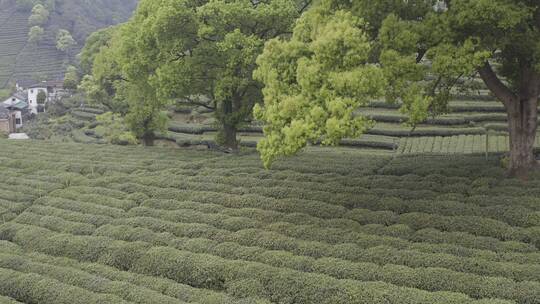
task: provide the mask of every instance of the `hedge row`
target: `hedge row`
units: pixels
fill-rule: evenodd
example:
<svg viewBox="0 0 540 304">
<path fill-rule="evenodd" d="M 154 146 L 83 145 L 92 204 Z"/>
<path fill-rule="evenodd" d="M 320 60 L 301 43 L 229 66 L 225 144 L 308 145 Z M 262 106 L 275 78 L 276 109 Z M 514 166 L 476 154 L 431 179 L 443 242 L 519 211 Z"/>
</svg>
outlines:
<svg viewBox="0 0 540 304">
<path fill-rule="evenodd" d="M 442 228 L 449 232 L 464 231 L 479 236 L 491 236 L 509 240 L 530 241 L 533 245 L 538 234 L 532 228 L 522 229 L 509 226 L 501 222 L 479 217 L 445 217 L 426 214 L 413 213 L 396 216 L 391 212 L 371 212 L 367 210 L 357 210 L 348 211 L 344 207 L 331 205 L 320 202 L 288 199 L 277 200 L 252 194 L 242 196 L 229 194 L 199 191 L 182 191 L 171 188 L 165 188 L 151 187 L 127 183 L 125 184 L 110 184 L 110 187 L 128 192 L 139 191 L 144 191 L 154 197 L 165 199 L 174 199 L 217 204 L 232 208 L 256 208 L 266 210 L 293 213 L 297 212 L 327 219 L 334 218 L 348 218 L 361 221 L 362 224 L 377 223 L 386 225 L 394 223 L 402 223 L 407 224 L 412 222 L 411 227 L 421 229 L 433 227 Z M 525 251 L 535 250 L 524 243 L 516 250 Z M 420 224 L 414 223 L 415 218 L 424 221 Z M 427 221 L 427 219 L 437 220 L 441 219 L 440 223 Z M 381 214 L 387 214 L 387 217 L 380 218 Z M 366 218 L 366 214 L 374 215 Z M 491 227 L 491 223 L 496 224 Z M 512 248 L 517 247 L 512 244 Z"/>
<path fill-rule="evenodd" d="M 80 191 L 74 190 L 67 188 L 68 189 L 57 190 L 50 193 L 49 196 L 61 198 L 74 200 L 80 202 L 93 203 L 126 211 L 137 206 L 137 203 L 132 201 L 111 197 L 104 193 L 95 192 L 90 194 L 80 193 Z"/>
<path fill-rule="evenodd" d="M 405 224 L 416 230 L 427 228 L 434 228 L 445 231 L 454 232 L 466 232 L 479 236 L 488 236 L 504 240 L 520 241 L 530 243 L 540 248 L 540 236 L 534 227 L 528 228 L 513 227 L 505 223 L 488 218 L 473 216 L 444 216 L 422 213 L 410 213 L 392 216 L 388 220 L 392 221 L 381 223 L 378 217 L 379 213 L 368 210 L 356 209 L 349 211 L 343 206 L 333 205 L 321 202 L 296 199 L 274 199 L 255 194 L 238 195 L 203 191 L 185 191 L 172 188 L 164 188 L 145 186 L 134 184 L 127 183 L 123 184 L 110 185 L 112 188 L 127 192 L 143 191 L 153 197 L 164 199 L 191 200 L 206 203 L 217 203 L 227 207 L 240 208 L 257 208 L 291 213 L 298 212 L 327 219 L 344 217 L 356 220 L 363 224 L 377 223 L 384 224 Z"/>
<path fill-rule="evenodd" d="M 530 248 L 526 248 L 522 246 L 521 245 L 522 249 L 520 249 L 515 246 L 517 244 L 512 244 L 512 246 L 511 247 L 505 246 L 498 248 L 494 248 L 493 245 L 495 245 L 494 240 L 490 239 L 490 240 L 486 239 L 486 242 L 481 243 L 486 245 L 481 247 L 481 248 L 486 249 L 495 250 L 499 251 L 504 250 L 505 247 L 511 248 L 514 250 L 526 251 L 530 251 L 531 249 Z M 463 243 L 463 237 L 467 238 L 465 239 L 471 239 L 468 246 L 473 245 L 478 241 L 473 238 L 469 237 L 471 236 L 467 237 L 467 235 L 462 235 L 453 239 L 456 241 Z M 441 240 L 435 241 L 439 243 L 441 242 Z M 134 184 L 134 188 L 137 188 L 136 184 L 135 186 Z M 501 243 L 499 242 L 501 245 L 507 243 Z M 445 241 L 444 240 L 444 236 L 442 240 Z"/>
<path fill-rule="evenodd" d="M 194 202 L 185 202 L 154 200 L 144 200 L 142 206 L 170 211 L 164 212 L 149 209 L 150 213 L 147 212 L 147 208 L 136 208 L 131 211 L 131 216 L 144 216 L 151 215 L 177 221 L 181 219 L 186 222 L 204 222 L 231 231 L 253 227 L 262 227 L 267 223 L 282 221 L 298 224 L 313 224 L 321 227 L 352 228 L 357 231 L 377 235 L 406 238 L 416 242 L 421 241 L 428 241 L 441 244 L 446 241 L 460 244 L 470 247 L 481 247 L 498 253 L 467 249 L 460 246 L 442 245 L 435 245 L 415 243 L 409 246 L 417 247 L 422 251 L 463 255 L 496 261 L 514 261 L 522 263 L 540 263 L 540 255 L 512 253 L 504 251 L 535 251 L 535 248 L 523 247 L 521 243 L 502 242 L 494 239 L 477 237 L 461 233 L 443 233 L 433 229 L 429 230 L 422 230 L 412 233 L 410 228 L 402 225 L 389 226 L 371 225 L 362 226 L 348 220 L 325 220 L 304 215 L 290 214 L 283 214 L 278 212 L 252 209 L 233 209 L 211 204 L 202 204 Z M 42 198 L 39 203 L 45 202 L 61 208 L 68 207 L 82 212 L 72 211 L 37 205 L 31 207 L 30 212 L 46 216 L 53 216 L 60 217 L 69 221 L 82 222 L 96 226 L 100 226 L 112 222 L 112 217 L 104 215 L 110 210 L 101 211 L 101 208 L 75 208 L 80 206 L 74 203 Z M 123 212 L 115 217 L 124 217 Z M 97 211 L 96 215 L 88 212 Z M 144 194 L 140 194 L 144 199 Z"/>
<path fill-rule="evenodd" d="M 7 211 L 15 213 L 20 213 L 26 209 L 30 204 L 29 202 L 23 202 L 25 203 L 9 201 L 1 199 L 0 200 L 0 208 L 1 208 Z"/>
<path fill-rule="evenodd" d="M 176 221 L 188 216 L 194 219 L 198 218 L 209 223 L 220 223 L 220 227 L 229 230 L 234 230 L 265 225 L 274 222 L 287 222 L 302 225 L 315 225 L 326 228 L 341 228 L 367 234 L 396 237 L 417 242 L 422 241 L 437 243 L 450 243 L 472 248 L 477 248 L 499 252 L 513 251 L 520 252 L 533 252 L 537 249 L 529 244 L 514 242 L 506 242 L 487 237 L 481 237 L 459 232 L 442 232 L 432 228 L 415 231 L 408 226 L 401 224 L 389 225 L 392 221 L 393 215 L 386 212 L 370 212 L 371 215 L 379 217 L 379 225 L 365 225 L 346 219 L 323 219 L 303 214 L 293 213 L 284 213 L 268 210 L 245 208 L 226 208 L 220 205 L 212 204 L 204 204 L 188 201 L 160 200 L 145 200 L 140 206 L 161 210 L 166 210 L 170 213 L 164 216 L 165 218 Z M 218 219 L 226 216 L 241 217 L 246 220 L 226 222 Z M 186 210 L 178 211 L 179 209 L 190 209 L 205 213 L 219 213 L 220 215 L 214 216 L 195 214 Z M 140 212 L 136 208 L 132 210 L 132 214 L 146 215 L 144 210 Z M 175 215 L 180 211 L 185 214 Z M 153 214 L 158 213 L 154 210 Z"/>
<path fill-rule="evenodd" d="M 77 235 L 91 235 L 95 231 L 96 227 L 90 224 L 68 221 L 58 217 L 46 215 L 46 216 L 41 215 L 32 213 L 27 211 L 18 216 L 15 220 L 16 223 L 26 224 L 29 225 L 33 225 L 46 228 L 50 230 L 59 232 L 72 234 Z"/>
<path fill-rule="evenodd" d="M 444 137 L 462 135 L 482 135 L 486 133 L 486 130 L 483 128 L 472 127 L 454 128 L 420 128 L 413 131 L 409 129 L 379 129 L 376 127 L 365 132 L 368 134 L 385 136 L 402 137 L 411 136 L 415 137 L 432 136 L 437 136 Z"/>
<path fill-rule="evenodd" d="M 91 225 L 97 227 L 107 224 L 111 222 L 113 218 L 109 216 L 103 215 L 97 215 L 89 213 L 77 212 L 43 205 L 39 205 L 35 204 L 25 211 L 44 216 L 51 216 L 61 218 L 68 221 L 82 223 Z"/>
<path fill-rule="evenodd" d="M 21 192 L 17 192 L 4 189 L 0 190 L 0 199 L 7 200 L 7 201 L 22 202 L 20 203 L 28 202 L 32 201 L 35 197 L 32 196 Z"/>
<path fill-rule="evenodd" d="M 446 195 L 452 194 L 459 195 L 456 200 L 463 201 L 467 199 L 470 194 L 474 197 L 480 197 L 476 203 L 481 206 L 495 206 L 522 205 L 521 198 L 536 199 L 530 202 L 524 202 L 523 206 L 529 209 L 540 211 L 540 201 L 537 196 L 529 195 L 522 185 L 515 186 L 511 196 L 505 195 L 500 199 L 502 193 L 508 193 L 510 184 L 504 180 L 493 178 L 483 178 L 473 179 L 458 177 L 449 177 L 433 174 L 424 177 L 410 174 L 405 176 L 367 176 L 356 178 L 346 178 L 325 176 L 311 181 L 314 177 L 296 173 L 292 171 L 288 172 L 258 171 L 249 175 L 245 173 L 240 176 L 236 175 L 232 176 L 230 170 L 211 169 L 205 171 L 203 176 L 188 176 L 194 173 L 187 172 L 188 177 L 179 183 L 189 181 L 203 183 L 224 184 L 238 187 L 289 188 L 280 191 L 288 191 L 295 195 L 301 195 L 305 198 L 312 198 L 318 200 L 326 197 L 333 196 L 334 200 L 345 203 L 350 200 L 362 200 L 371 189 L 429 190 Z M 168 178 L 167 173 L 155 177 L 161 180 L 168 180 L 167 185 L 179 180 Z M 497 191 L 497 195 L 489 195 L 493 190 Z M 527 185 L 527 189 L 534 188 L 535 185 Z M 468 205 L 474 202 L 467 201 Z"/>
<path fill-rule="evenodd" d="M 262 304 L 263 302 L 258 300 L 244 299 L 239 300 L 231 297 L 223 293 L 204 289 L 195 288 L 188 285 L 180 284 L 171 280 L 158 277 L 154 277 L 118 270 L 115 268 L 95 263 L 82 263 L 76 260 L 60 257 L 55 257 L 48 255 L 38 253 L 24 254 L 19 246 L 5 241 L 0 241 L 0 253 L 9 254 L 14 254 L 18 256 L 24 256 L 25 259 L 42 264 L 49 267 L 53 266 L 57 266 L 63 269 L 68 268 L 84 272 L 87 276 L 92 275 L 108 280 L 124 284 L 136 285 L 136 288 L 150 289 L 163 295 L 177 299 L 186 302 L 224 304 L 228 303 L 249 304 Z"/>
<path fill-rule="evenodd" d="M 123 300 L 131 303 L 148 304 L 156 303 L 171 304 L 179 304 L 186 303 L 174 298 L 169 297 L 152 290 L 124 282 L 113 281 L 72 268 L 55 266 L 46 264 L 33 262 L 27 257 L 16 255 L 0 254 L 0 267 L 6 269 L 28 274 L 36 274 L 51 279 L 56 280 L 64 284 L 78 287 L 97 294 L 106 294 L 115 296 Z"/>
<path fill-rule="evenodd" d="M 35 228 L 19 227 L 13 238 L 14 242 L 25 248 L 58 256 L 68 256 L 83 261 L 97 261 L 123 269 L 129 269 L 134 272 L 156 276 L 163 276 L 191 286 L 219 290 L 226 290 L 237 297 L 261 296 L 273 302 L 286 303 L 314 303 L 333 304 L 346 303 L 350 304 L 361 303 L 403 303 L 404 299 L 416 303 L 511 303 L 500 300 L 488 299 L 480 301 L 473 300 L 462 294 L 454 293 L 427 292 L 415 289 L 399 287 L 389 284 L 340 280 L 324 275 L 307 273 L 268 266 L 263 264 L 238 260 L 233 261 L 209 255 L 197 254 L 165 247 L 149 247 L 139 242 L 129 243 L 98 237 L 87 237 L 58 234 Z M 530 302 L 521 303 L 538 303 L 535 298 Z"/>
<path fill-rule="evenodd" d="M 358 263 L 332 258 L 315 259 L 311 257 L 293 255 L 292 253 L 281 251 L 267 251 L 257 247 L 248 247 L 239 245 L 235 243 L 221 243 L 209 240 L 193 239 L 189 240 L 181 239 L 169 239 L 165 236 L 127 226 L 103 226 L 96 233 L 100 236 L 105 236 L 121 240 L 150 242 L 158 246 L 166 244 L 175 248 L 192 252 L 209 254 L 233 260 L 246 260 L 263 263 L 276 267 L 284 267 L 306 272 L 321 273 L 341 279 L 352 279 L 362 281 L 384 281 L 400 286 L 411 287 L 431 291 L 455 291 L 463 293 L 475 298 L 496 297 L 510 299 L 520 299 L 520 302 L 528 303 L 540 293 L 540 284 L 532 282 L 517 282 L 503 277 L 486 277 L 467 273 L 463 273 L 440 268 L 413 268 L 391 264 L 387 264 L 388 260 L 384 262 L 384 267 L 374 263 Z M 522 294 L 522 289 L 539 290 Z M 493 290 L 491 286 L 499 286 L 500 290 Z M 513 265 L 509 264 L 507 268 L 511 270 Z M 537 279 L 537 275 L 533 275 L 533 279 Z M 408 259 L 404 255 L 402 260 Z"/>
<path fill-rule="evenodd" d="M 3 296 L 0 295 L 0 304 L 11 304 L 22 303 L 20 302 L 19 302 L 11 298 Z"/>
<path fill-rule="evenodd" d="M 37 205 L 42 205 L 62 209 L 68 210 L 81 213 L 85 213 L 93 215 L 104 216 L 108 216 L 114 218 L 121 217 L 125 216 L 126 212 L 122 209 L 114 208 L 106 206 L 98 205 L 93 203 L 79 202 L 71 200 L 61 198 L 49 197 L 48 196 L 37 199 L 34 204 Z"/>
<path fill-rule="evenodd" d="M 204 238 L 220 242 L 234 242 L 246 246 L 255 246 L 270 250 L 282 250 L 289 251 L 297 255 L 303 255 L 317 258 L 322 257 L 332 257 L 361 262 L 373 262 L 383 265 L 387 263 L 403 264 L 412 267 L 443 267 L 457 271 L 487 275 L 508 277 L 518 280 L 538 280 L 540 267 L 533 264 L 524 264 L 493 262 L 475 258 L 460 257 L 441 253 L 420 252 L 411 249 L 405 244 L 397 248 L 391 247 L 382 240 L 375 237 L 369 238 L 364 237 L 359 239 L 356 244 L 351 242 L 334 245 L 327 242 L 313 241 L 306 241 L 283 235 L 275 232 L 256 229 L 241 230 L 233 233 L 207 225 L 197 224 L 185 224 L 161 220 L 154 218 L 140 217 L 138 218 L 118 219 L 111 224 L 118 225 L 123 225 L 140 230 L 132 233 L 133 241 L 140 240 L 151 242 L 157 236 L 144 232 L 143 227 L 162 234 L 165 238 L 164 245 L 170 233 L 183 238 Z M 95 233 L 100 233 L 108 225 L 98 229 Z M 384 254 L 379 252 L 382 247 Z"/>
<path fill-rule="evenodd" d="M 6 172 L 6 176 L 2 179 L 2 183 L 5 185 L 7 184 L 17 186 L 28 186 L 27 190 L 32 190 L 42 192 L 42 191 L 49 192 L 58 189 L 62 187 L 59 183 L 49 182 L 40 180 L 36 180 L 32 179 L 32 175 L 25 173 L 20 176 L 12 176 L 11 172 L 2 170 L 2 172 Z"/>
<path fill-rule="evenodd" d="M 6 269 L 0 268 L 0 294 L 6 295 L 19 301 L 25 303 L 65 304 L 66 303 L 75 304 L 79 303 L 84 304 L 116 303 L 120 304 L 125 303 L 129 303 L 115 296 L 94 293 L 81 288 L 61 283 L 56 280 L 35 274 L 28 274 Z"/>
<path fill-rule="evenodd" d="M 177 133 L 194 134 L 200 135 L 209 132 L 217 132 L 218 128 L 214 126 L 210 125 L 203 125 L 187 124 L 171 123 L 168 128 L 169 131 Z M 264 129 L 260 126 L 244 126 L 239 129 L 238 132 L 245 133 L 262 133 Z"/>
<path fill-rule="evenodd" d="M 451 216 L 456 215 L 473 215 L 487 217 L 507 222 L 513 225 L 525 227 L 540 225 L 540 211 L 532 211 L 528 208 L 520 205 L 516 208 L 505 203 L 490 204 L 485 202 L 480 202 L 483 206 L 476 205 L 469 203 L 463 203 L 452 201 L 433 202 L 424 198 L 431 197 L 436 198 L 435 194 L 426 195 L 426 191 L 416 191 L 392 189 L 362 189 L 364 193 L 360 195 L 354 194 L 339 194 L 320 191 L 307 191 L 296 188 L 282 187 L 237 187 L 233 188 L 224 183 L 192 182 L 181 180 L 167 176 L 153 177 L 135 177 L 129 180 L 144 185 L 152 185 L 158 187 L 173 187 L 179 189 L 208 191 L 234 194 L 255 193 L 268 197 L 281 199 L 285 198 L 294 199 L 314 200 L 327 203 L 343 205 L 348 208 L 355 208 L 360 207 L 375 210 L 390 210 L 398 213 L 417 212 L 431 213 Z M 119 182 L 123 177 L 118 177 L 114 179 L 106 179 L 109 183 L 115 181 Z M 415 198 L 412 202 L 398 197 Z M 486 197 L 483 201 L 489 201 L 490 197 Z M 104 184 L 105 180 L 99 182 Z M 379 186 L 379 183 L 372 182 Z M 532 201 L 530 205 L 535 205 Z"/>
</svg>

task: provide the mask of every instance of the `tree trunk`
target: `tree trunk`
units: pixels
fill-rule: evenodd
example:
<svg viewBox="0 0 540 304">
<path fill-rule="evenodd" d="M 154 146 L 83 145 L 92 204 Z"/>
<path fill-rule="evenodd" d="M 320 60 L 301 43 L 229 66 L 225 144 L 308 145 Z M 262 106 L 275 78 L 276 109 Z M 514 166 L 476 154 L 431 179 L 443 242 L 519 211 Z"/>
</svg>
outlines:
<svg viewBox="0 0 540 304">
<path fill-rule="evenodd" d="M 534 151 L 534 147 L 537 131 L 538 109 L 538 97 L 526 97 L 514 103 L 507 107 L 510 139 L 510 155 L 509 170 L 511 175 L 521 177 L 526 177 L 529 170 L 535 167 L 537 163 Z"/>
<path fill-rule="evenodd" d="M 142 139 L 144 147 L 145 146 L 154 146 L 154 141 L 155 137 L 153 133 L 154 132 L 150 132 L 143 135 Z"/>
<path fill-rule="evenodd" d="M 225 147 L 230 149 L 234 151 L 238 150 L 237 132 L 236 127 L 230 124 L 226 123 L 223 126 L 223 144 Z"/>
<path fill-rule="evenodd" d="M 233 102 L 230 100 L 223 102 L 222 124 L 221 137 L 221 143 L 224 147 L 232 150 L 233 152 L 238 150 L 237 131 L 236 124 L 232 120 L 232 115 L 234 111 L 233 106 Z"/>
<path fill-rule="evenodd" d="M 535 158 L 534 147 L 538 123 L 538 103 L 540 92 L 540 74 L 530 67 L 530 63 L 520 63 L 521 76 L 519 82 L 519 88 L 517 92 L 513 91 L 504 83 L 499 78 L 493 70 L 490 64 L 488 62 L 478 70 L 484 82 L 493 94 L 504 104 L 508 117 L 510 150 L 509 173 L 514 176 L 526 178 L 529 171 L 537 166 L 538 164 Z"/>
</svg>

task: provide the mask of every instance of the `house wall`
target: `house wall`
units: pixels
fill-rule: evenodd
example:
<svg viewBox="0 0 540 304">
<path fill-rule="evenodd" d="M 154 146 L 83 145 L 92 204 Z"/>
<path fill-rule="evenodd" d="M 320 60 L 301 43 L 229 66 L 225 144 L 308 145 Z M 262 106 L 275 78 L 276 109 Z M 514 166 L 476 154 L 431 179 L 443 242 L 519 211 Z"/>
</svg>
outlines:
<svg viewBox="0 0 540 304">
<path fill-rule="evenodd" d="M 9 134 L 10 132 L 10 123 L 8 119 L 0 119 L 0 132 L 2 133 Z"/>
<path fill-rule="evenodd" d="M 37 97 L 40 91 L 44 91 L 47 95 L 47 89 L 45 88 L 32 88 L 28 89 L 28 96 L 29 108 L 30 112 L 34 114 L 38 114 L 38 108 Z M 47 102 L 47 98 L 45 102 Z"/>
</svg>

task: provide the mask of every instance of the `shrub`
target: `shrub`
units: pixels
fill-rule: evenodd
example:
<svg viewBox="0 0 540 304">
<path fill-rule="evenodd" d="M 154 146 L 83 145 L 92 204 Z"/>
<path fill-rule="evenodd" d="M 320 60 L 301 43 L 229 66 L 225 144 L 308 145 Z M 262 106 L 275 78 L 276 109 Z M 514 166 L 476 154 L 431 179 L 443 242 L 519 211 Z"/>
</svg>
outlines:
<svg viewBox="0 0 540 304">
<path fill-rule="evenodd" d="M 68 303 L 74 303 L 72 304 L 83 303 L 89 304 L 96 303 L 129 303 L 115 296 L 95 293 L 73 286 L 61 283 L 55 280 L 44 277 L 33 273 L 27 274 L 5 269 L 0 269 L 0 292 L 4 295 L 9 296 L 18 301 L 29 303 L 49 303 L 53 304 Z"/>
</svg>

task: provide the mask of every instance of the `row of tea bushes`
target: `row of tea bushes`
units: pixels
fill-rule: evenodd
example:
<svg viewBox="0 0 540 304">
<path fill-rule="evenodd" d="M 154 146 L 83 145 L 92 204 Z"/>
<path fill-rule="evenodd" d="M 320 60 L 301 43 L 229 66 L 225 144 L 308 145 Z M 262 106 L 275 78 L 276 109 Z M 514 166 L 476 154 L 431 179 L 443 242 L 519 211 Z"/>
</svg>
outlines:
<svg viewBox="0 0 540 304">
<path fill-rule="evenodd" d="M 399 303 L 405 298 L 414 299 L 414 303 L 447 303 L 452 301 L 462 303 L 506 303 L 498 300 L 483 300 L 477 301 L 457 293 L 440 293 L 400 287 L 386 283 L 377 283 L 340 280 L 324 275 L 300 272 L 241 260 L 228 260 L 211 255 L 197 254 L 165 247 L 150 247 L 144 243 L 112 241 L 102 237 L 80 237 L 54 233 L 41 229 L 26 227 L 17 227 L 12 240 L 24 248 L 57 256 L 65 256 L 84 261 L 94 262 L 96 261 L 122 269 L 148 275 L 163 275 L 178 282 L 197 287 L 218 290 L 226 290 L 234 295 L 245 297 L 262 295 L 271 301 L 285 303 L 313 303 L 317 301 L 321 303 Z M 523 303 L 538 303 L 534 298 L 529 302 L 529 295 L 519 299 Z"/>
</svg>

